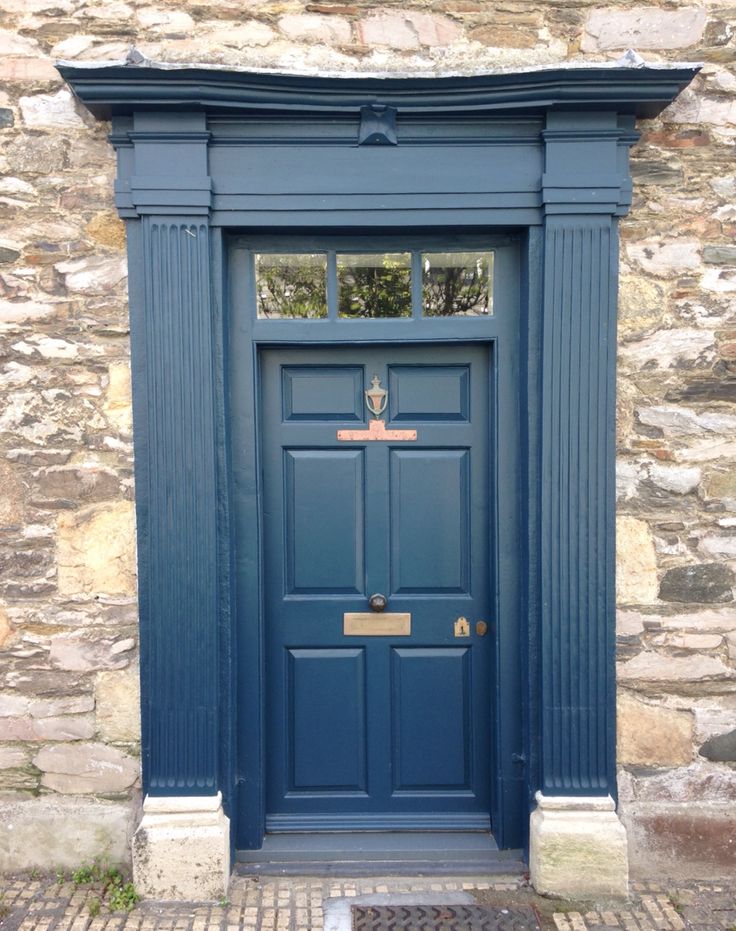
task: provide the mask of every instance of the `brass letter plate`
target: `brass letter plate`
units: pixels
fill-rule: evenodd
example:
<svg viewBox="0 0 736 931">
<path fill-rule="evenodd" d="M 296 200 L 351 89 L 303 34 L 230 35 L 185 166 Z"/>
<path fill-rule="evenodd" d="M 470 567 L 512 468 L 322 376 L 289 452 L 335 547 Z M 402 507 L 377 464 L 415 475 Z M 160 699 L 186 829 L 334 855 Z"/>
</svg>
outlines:
<svg viewBox="0 0 736 931">
<path fill-rule="evenodd" d="M 407 430 L 391 429 L 387 430 L 382 420 L 372 419 L 369 423 L 369 430 L 337 429 L 337 441 L 417 441 L 417 429 Z"/>
<path fill-rule="evenodd" d="M 392 613 L 358 612 L 356 613 L 344 613 L 344 635 L 349 636 L 407 636 L 411 634 L 411 613 Z"/>
</svg>

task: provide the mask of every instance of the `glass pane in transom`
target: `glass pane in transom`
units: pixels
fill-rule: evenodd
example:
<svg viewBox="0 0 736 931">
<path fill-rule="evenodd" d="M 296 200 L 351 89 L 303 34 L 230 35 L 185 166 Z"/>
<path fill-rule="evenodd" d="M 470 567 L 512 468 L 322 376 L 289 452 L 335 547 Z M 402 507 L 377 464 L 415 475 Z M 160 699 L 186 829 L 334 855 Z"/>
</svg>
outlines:
<svg viewBox="0 0 736 931">
<path fill-rule="evenodd" d="M 424 316 L 472 316 L 491 315 L 493 311 L 493 252 L 453 252 L 421 253 L 422 271 L 423 312 Z"/>
<path fill-rule="evenodd" d="M 410 317 L 412 313 L 411 288 L 411 253 L 383 253 L 379 254 L 337 254 L 337 265 L 339 316 L 345 318 L 389 318 Z"/>
<path fill-rule="evenodd" d="M 257 308 L 258 317 L 268 319 L 295 318 L 305 319 L 326 318 L 328 313 L 327 300 L 327 254 L 317 253 L 285 254 L 269 253 L 257 253 L 255 257 Z"/>
</svg>

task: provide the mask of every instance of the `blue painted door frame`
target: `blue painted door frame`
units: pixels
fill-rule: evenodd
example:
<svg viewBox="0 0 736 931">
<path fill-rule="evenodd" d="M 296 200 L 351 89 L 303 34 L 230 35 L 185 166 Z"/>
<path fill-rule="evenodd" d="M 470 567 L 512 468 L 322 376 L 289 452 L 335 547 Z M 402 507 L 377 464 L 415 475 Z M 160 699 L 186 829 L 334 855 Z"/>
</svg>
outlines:
<svg viewBox="0 0 736 931">
<path fill-rule="evenodd" d="M 116 204 L 128 227 L 141 638 L 142 752 L 145 790 L 154 795 L 209 795 L 222 790 L 227 810 L 237 820 L 245 797 L 261 810 L 242 826 L 240 842 L 257 847 L 262 836 L 262 793 L 253 776 L 261 761 L 252 753 L 239 763 L 236 723 L 262 704 L 262 650 L 239 659 L 238 611 L 261 611 L 260 595 L 240 591 L 238 580 L 258 572 L 258 509 L 235 518 L 234 500 L 257 499 L 257 470 L 233 469 L 230 397 L 253 391 L 257 346 L 312 338 L 306 330 L 241 334 L 232 315 L 239 266 L 231 261 L 234 231 L 345 231 L 490 235 L 514 232 L 520 244 L 519 311 L 515 336 L 519 350 L 508 379 L 520 409 L 518 488 L 519 540 L 513 551 L 523 649 L 505 652 L 501 636 L 496 666 L 519 676 L 518 702 L 497 736 L 501 846 L 520 846 L 535 789 L 551 795 L 615 795 L 614 610 L 614 407 L 617 222 L 632 200 L 627 150 L 636 141 L 635 116 L 656 116 L 697 73 L 697 66 L 632 67 L 622 63 L 450 78 L 325 78 L 183 68 L 59 66 L 63 76 L 96 117 L 113 119 L 112 141 L 117 151 Z M 390 333 L 376 330 L 376 341 L 412 338 L 393 320 Z M 238 435 L 257 437 L 254 403 Z M 441 321 L 437 337 L 458 339 L 452 321 Z M 231 346 L 251 346 L 232 361 Z M 252 740 L 260 739 L 257 711 Z"/>
<path fill-rule="evenodd" d="M 255 456 L 263 426 L 257 422 L 258 354 L 276 347 L 313 346 L 324 351 L 327 344 L 373 355 L 401 345 L 419 347 L 440 357 L 444 346 L 456 355 L 464 347 L 486 347 L 493 361 L 487 372 L 493 400 L 486 425 L 496 452 L 488 488 L 494 537 L 492 542 L 491 637 L 492 686 L 487 697 L 491 722 L 489 739 L 491 819 L 495 838 L 507 847 L 523 846 L 526 808 L 522 715 L 524 704 L 522 677 L 525 652 L 520 594 L 523 589 L 520 532 L 523 471 L 521 438 L 523 393 L 519 385 L 521 340 L 527 329 L 520 288 L 525 236 L 427 230 L 368 236 L 326 235 L 315 238 L 235 236 L 229 243 L 227 272 L 229 405 L 234 496 L 232 501 L 237 564 L 234 578 L 239 615 L 239 694 L 249 696 L 239 721 L 242 791 L 237 806 L 237 842 L 242 849 L 260 847 L 266 826 L 266 769 L 267 751 L 265 689 L 253 686 L 264 679 L 266 645 L 263 573 L 249 572 L 263 560 L 262 538 L 251 529 L 264 525 L 260 506 L 263 467 Z M 494 299 L 497 309 L 492 317 L 458 319 L 334 321 L 256 320 L 252 250 L 285 249 L 284 242 L 301 251 L 320 248 L 440 249 L 454 247 L 494 249 Z"/>
</svg>

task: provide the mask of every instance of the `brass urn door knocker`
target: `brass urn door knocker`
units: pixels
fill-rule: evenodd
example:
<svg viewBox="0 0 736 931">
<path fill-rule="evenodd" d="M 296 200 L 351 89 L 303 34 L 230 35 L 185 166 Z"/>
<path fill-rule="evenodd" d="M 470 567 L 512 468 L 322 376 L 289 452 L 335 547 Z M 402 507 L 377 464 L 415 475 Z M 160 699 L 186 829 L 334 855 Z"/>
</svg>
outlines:
<svg viewBox="0 0 736 931">
<path fill-rule="evenodd" d="M 337 441 L 417 441 L 417 430 L 387 430 L 381 418 L 386 409 L 388 401 L 388 390 L 382 387 L 380 377 L 375 373 L 371 380 L 371 387 L 364 390 L 365 402 L 367 407 L 372 416 L 368 430 L 337 430 Z"/>
<path fill-rule="evenodd" d="M 388 391 L 380 386 L 380 379 L 378 375 L 374 373 L 371 383 L 371 388 L 364 390 L 366 404 L 371 414 L 376 418 L 380 418 L 386 409 L 388 397 Z"/>
</svg>

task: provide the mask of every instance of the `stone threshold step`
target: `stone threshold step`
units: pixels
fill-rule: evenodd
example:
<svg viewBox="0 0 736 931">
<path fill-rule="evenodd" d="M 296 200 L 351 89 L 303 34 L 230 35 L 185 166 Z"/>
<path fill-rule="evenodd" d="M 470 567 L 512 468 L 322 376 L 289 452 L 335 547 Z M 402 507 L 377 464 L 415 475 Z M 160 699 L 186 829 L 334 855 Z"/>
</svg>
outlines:
<svg viewBox="0 0 736 931">
<path fill-rule="evenodd" d="M 429 832 L 339 832 L 276 834 L 267 835 L 260 850 L 237 851 L 237 874 L 298 875 L 409 875 L 506 874 L 517 875 L 527 871 L 519 850 L 499 851 L 492 834 L 485 832 Z"/>
<path fill-rule="evenodd" d="M 333 861 L 320 860 L 266 861 L 239 861 L 234 864 L 234 875 L 239 876 L 330 877 L 350 878 L 365 877 L 451 877 L 476 878 L 480 881 L 486 881 L 492 876 L 495 882 L 506 879 L 510 882 L 515 882 L 529 871 L 527 865 L 522 859 L 505 859 L 496 861 L 463 859 L 427 860 L 352 860 L 338 859 Z"/>
</svg>

